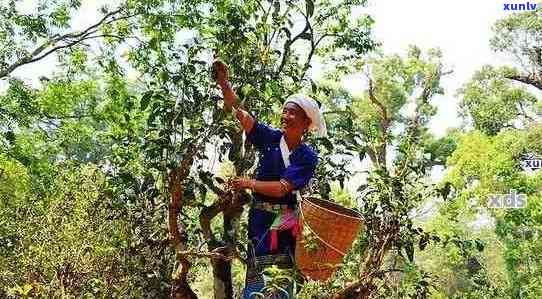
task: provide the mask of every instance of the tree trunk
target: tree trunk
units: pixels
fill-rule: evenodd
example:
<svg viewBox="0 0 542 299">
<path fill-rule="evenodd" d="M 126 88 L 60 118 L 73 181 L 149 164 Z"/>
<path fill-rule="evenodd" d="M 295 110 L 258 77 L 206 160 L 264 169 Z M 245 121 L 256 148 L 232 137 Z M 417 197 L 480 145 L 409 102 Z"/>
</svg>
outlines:
<svg viewBox="0 0 542 299">
<path fill-rule="evenodd" d="M 243 205 L 249 201 L 247 195 L 241 194 L 217 194 L 222 198 L 219 203 L 215 203 L 210 207 L 203 210 L 200 216 L 200 222 L 208 240 L 208 244 L 211 251 L 221 247 L 217 252 L 226 256 L 230 256 L 235 249 L 236 245 L 239 218 L 243 210 Z M 211 264 L 213 268 L 213 277 L 214 299 L 233 299 L 233 285 L 231 268 L 232 268 L 231 260 L 217 259 L 212 259 Z M 232 147 L 229 158 L 233 161 L 235 169 L 237 174 L 245 172 L 243 163 L 247 156 L 241 157 L 243 144 L 242 135 L 237 132 L 230 132 L 230 138 L 232 141 Z M 210 227 L 210 221 L 221 212 L 223 215 L 223 224 L 222 241 L 215 240 Z"/>
<path fill-rule="evenodd" d="M 182 279 L 175 279 L 173 284 L 171 290 L 170 298 L 175 299 L 198 299 L 197 295 L 192 291 L 188 283 Z"/>
<path fill-rule="evenodd" d="M 193 161 L 193 155 L 181 162 L 179 167 L 175 169 L 170 173 L 169 178 L 170 202 L 168 212 L 168 218 L 169 238 L 175 250 L 179 265 L 173 277 L 173 281 L 171 289 L 170 297 L 176 299 L 198 299 L 196 295 L 191 289 L 187 281 L 187 276 L 191 265 L 187 258 L 182 253 L 186 248 L 186 234 L 178 224 L 178 217 L 184 204 L 183 199 L 183 188 L 182 184 L 188 175 L 190 167 Z"/>
<path fill-rule="evenodd" d="M 223 259 L 212 259 L 211 262 L 213 269 L 214 296 L 215 299 L 233 299 L 233 286 L 231 272 L 231 262 Z M 228 250 L 217 250 L 218 253 L 226 255 Z"/>
<path fill-rule="evenodd" d="M 509 79 L 523 83 L 530 85 L 540 90 L 542 90 L 542 78 L 536 78 L 536 76 L 531 74 L 532 75 L 519 75 L 505 76 Z"/>
<path fill-rule="evenodd" d="M 236 233 L 238 230 L 238 226 L 239 218 L 243 210 L 242 206 L 246 201 L 248 199 L 240 199 L 238 198 L 235 203 L 223 211 L 223 226 L 224 230 L 223 233 L 224 247 L 218 252 L 229 257 L 235 249 L 237 238 Z M 215 299 L 233 299 L 233 284 L 231 272 L 232 265 L 231 260 L 217 259 L 212 259 L 213 270 Z M 242 197 L 245 195 L 237 195 Z"/>
<path fill-rule="evenodd" d="M 381 273 L 381 269 L 385 255 L 390 250 L 392 234 L 383 237 L 373 249 L 369 253 L 365 262 L 363 273 L 358 281 L 348 286 L 333 296 L 333 299 L 368 299 L 374 294 L 377 289 L 373 281 Z"/>
</svg>

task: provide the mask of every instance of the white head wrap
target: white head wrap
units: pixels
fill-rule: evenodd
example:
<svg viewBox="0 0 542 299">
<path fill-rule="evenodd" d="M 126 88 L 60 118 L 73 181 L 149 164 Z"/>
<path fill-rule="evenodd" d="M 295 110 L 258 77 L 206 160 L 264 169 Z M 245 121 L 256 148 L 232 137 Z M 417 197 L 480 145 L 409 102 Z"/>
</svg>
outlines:
<svg viewBox="0 0 542 299">
<path fill-rule="evenodd" d="M 300 106 L 305 112 L 308 117 L 311 121 L 308 129 L 316 132 L 319 137 L 327 137 L 327 130 L 324 118 L 322 112 L 321 112 L 317 103 L 314 99 L 302 94 L 294 94 L 286 99 L 284 105 L 290 102 L 294 103 Z"/>
</svg>

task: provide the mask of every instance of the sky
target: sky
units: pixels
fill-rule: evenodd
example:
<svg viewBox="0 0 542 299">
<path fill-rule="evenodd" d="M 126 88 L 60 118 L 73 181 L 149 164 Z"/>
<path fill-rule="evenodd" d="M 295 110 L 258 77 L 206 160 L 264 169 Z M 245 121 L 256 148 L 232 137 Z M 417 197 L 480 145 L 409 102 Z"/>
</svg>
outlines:
<svg viewBox="0 0 542 299">
<path fill-rule="evenodd" d="M 443 136 L 448 128 L 457 127 L 461 125 L 457 110 L 459 101 L 455 95 L 458 88 L 469 80 L 473 73 L 485 64 L 500 65 L 505 64 L 506 57 L 495 54 L 490 50 L 489 43 L 492 34 L 491 27 L 497 20 L 508 15 L 503 9 L 503 1 L 484 0 L 370 0 L 368 7 L 359 9 L 353 13 L 362 14 L 367 13 L 375 19 L 374 30 L 374 37 L 381 42 L 385 54 L 399 53 L 404 55 L 409 45 L 415 45 L 424 50 L 437 47 L 442 50 L 444 62 L 448 70 L 453 70 L 452 74 L 443 78 L 442 83 L 445 90 L 445 95 L 436 97 L 434 102 L 438 108 L 438 113 L 430 124 L 431 131 L 438 136 Z M 346 84 L 347 88 L 359 86 L 359 79 L 351 78 Z"/>
<path fill-rule="evenodd" d="M 476 70 L 480 69 L 484 64 L 501 65 L 507 63 L 506 58 L 491 51 L 489 41 L 492 35 L 491 27 L 499 19 L 506 16 L 501 2 L 492 0 L 456 0 L 452 1 L 438 0 L 370 0 L 368 6 L 353 11 L 354 15 L 369 14 L 375 21 L 373 32 L 374 38 L 382 44 L 384 54 L 396 54 L 405 55 L 409 45 L 415 45 L 424 50 L 437 47 L 442 50 L 446 69 L 454 72 L 443 78 L 442 83 L 445 94 L 436 96 L 433 101 L 438 109 L 437 114 L 430 123 L 430 129 L 433 134 L 439 137 L 445 135 L 447 130 L 461 126 L 461 120 L 458 114 L 459 99 L 456 95 L 457 89 L 469 80 Z M 360 86 L 365 86 L 361 76 L 352 76 L 343 81 L 344 86 L 354 93 L 359 92 Z M 443 168 L 434 168 L 431 177 L 433 181 L 440 181 L 444 175 Z M 353 168 L 367 169 L 369 167 L 367 159 L 360 164 L 354 162 Z M 360 177 L 355 181 L 364 179 Z"/>
<path fill-rule="evenodd" d="M 383 0 L 369 0 L 368 7 L 357 10 L 353 14 L 368 14 L 375 19 L 373 31 L 375 39 L 381 42 L 385 54 L 399 53 L 404 55 L 409 45 L 415 45 L 424 50 L 437 47 L 443 51 L 443 60 L 448 70 L 452 69 L 453 73 L 443 78 L 442 83 L 446 94 L 434 97 L 434 102 L 438 109 L 437 114 L 430 123 L 430 131 L 437 136 L 443 136 L 448 129 L 461 126 L 461 121 L 458 114 L 459 99 L 456 95 L 457 89 L 469 80 L 476 70 L 480 69 L 484 64 L 501 65 L 510 63 L 505 56 L 497 54 L 491 51 L 489 41 L 492 35 L 491 27 L 497 20 L 507 16 L 507 12 L 503 10 L 504 0 Z M 361 85 L 362 79 L 353 77 L 344 82 L 346 87 L 353 92 Z M 491 219 L 485 215 L 480 215 L 471 225 L 475 227 L 483 227 L 491 224 Z M 436 168 L 431 171 L 431 180 L 435 182 L 440 181 L 445 174 L 442 167 Z M 428 210 L 430 215 L 435 212 L 436 203 L 430 200 L 422 210 Z M 364 168 L 368 166 L 364 161 L 360 167 Z M 517 3 L 519 0 L 512 0 L 511 3 Z"/>
<path fill-rule="evenodd" d="M 52 54 L 37 62 L 32 64 L 22 66 L 15 71 L 12 76 L 20 78 L 34 86 L 38 86 L 39 82 L 39 77 L 44 76 L 50 76 L 57 67 L 57 59 L 56 55 Z M 78 30 L 82 30 L 93 24 L 95 24 L 100 18 L 98 11 L 100 7 L 111 1 L 97 0 L 81 0 L 81 7 L 76 16 L 73 17 L 70 24 L 74 31 Z M 37 14 L 37 0 L 23 0 L 18 2 L 16 7 L 18 12 L 26 14 Z M 0 83 L 0 92 L 4 90 L 7 86 L 7 82 L 3 79 Z"/>
</svg>

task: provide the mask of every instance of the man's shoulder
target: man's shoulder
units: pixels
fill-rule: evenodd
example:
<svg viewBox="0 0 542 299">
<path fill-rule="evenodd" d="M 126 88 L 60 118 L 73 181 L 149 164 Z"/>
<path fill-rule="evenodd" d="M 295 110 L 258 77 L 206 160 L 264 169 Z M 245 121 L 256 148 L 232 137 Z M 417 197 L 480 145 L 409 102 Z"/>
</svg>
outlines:
<svg viewBox="0 0 542 299">
<path fill-rule="evenodd" d="M 318 154 L 315 148 L 311 145 L 306 143 L 302 143 L 296 151 L 297 156 L 304 160 L 306 160 L 310 161 L 314 163 L 318 160 Z"/>
<path fill-rule="evenodd" d="M 249 138 L 252 137 L 256 137 L 262 139 L 263 138 L 262 142 L 273 143 L 277 143 L 280 139 L 282 135 L 283 134 L 281 130 L 277 129 L 266 124 L 258 121 L 256 120 L 253 128 L 248 134 Z"/>
<path fill-rule="evenodd" d="M 282 130 L 276 128 L 264 123 L 259 123 L 264 129 L 268 131 L 275 136 L 281 137 L 283 134 Z"/>
</svg>

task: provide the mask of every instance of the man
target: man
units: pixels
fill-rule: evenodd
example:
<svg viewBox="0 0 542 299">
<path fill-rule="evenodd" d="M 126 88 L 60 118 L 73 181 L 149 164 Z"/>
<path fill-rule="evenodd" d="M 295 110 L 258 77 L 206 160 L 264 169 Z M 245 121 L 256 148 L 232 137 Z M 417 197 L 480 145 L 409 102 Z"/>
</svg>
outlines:
<svg viewBox="0 0 542 299">
<path fill-rule="evenodd" d="M 299 231 L 298 225 L 297 202 L 300 198 L 297 191 L 305 187 L 313 176 L 318 160 L 317 155 L 313 148 L 303 142 L 303 136 L 309 130 L 314 130 L 321 136 L 325 136 L 326 129 L 323 117 L 315 100 L 303 95 L 295 95 L 288 98 L 284 103 L 281 120 L 282 130 L 275 129 L 258 122 L 246 111 L 238 106 L 235 93 L 228 81 L 228 69 L 222 62 L 216 61 L 213 65 L 215 78 L 223 93 L 225 111 L 231 111 L 232 107 L 237 108 L 235 114 L 247 136 L 248 140 L 256 147 L 260 154 L 256 178 L 252 179 L 238 177 L 233 180 L 233 186 L 237 189 L 251 189 L 254 197 L 249 213 L 248 230 L 248 260 L 244 298 L 257 298 L 250 295 L 266 289 L 262 271 L 269 266 L 275 265 L 284 269 L 292 269 L 296 238 Z M 293 282 L 287 286 L 288 297 L 284 292 L 272 294 L 270 298 L 294 298 Z"/>
</svg>

